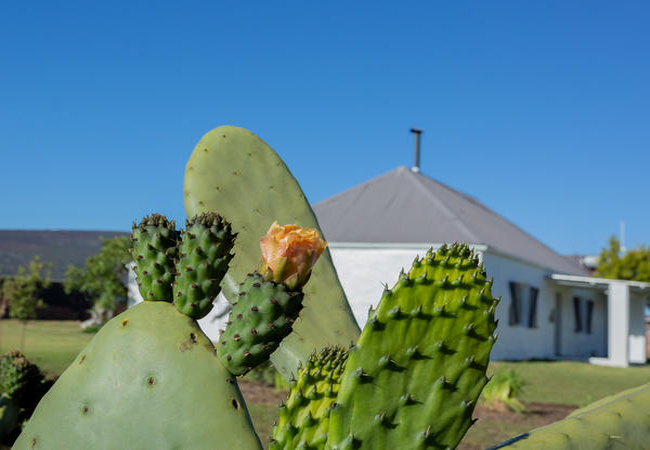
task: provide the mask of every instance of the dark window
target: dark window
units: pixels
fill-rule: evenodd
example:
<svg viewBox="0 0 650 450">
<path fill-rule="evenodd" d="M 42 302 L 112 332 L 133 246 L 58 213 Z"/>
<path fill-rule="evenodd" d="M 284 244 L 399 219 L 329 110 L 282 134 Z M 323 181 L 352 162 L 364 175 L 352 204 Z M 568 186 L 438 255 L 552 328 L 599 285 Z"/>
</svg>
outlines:
<svg viewBox="0 0 650 450">
<path fill-rule="evenodd" d="M 529 296 L 528 327 L 531 328 L 536 328 L 537 326 L 536 318 L 537 308 L 537 301 L 539 289 L 535 287 L 530 287 L 529 292 L 530 292 Z"/>
<path fill-rule="evenodd" d="M 581 310 L 580 306 L 581 302 L 579 297 L 574 297 L 573 299 L 574 313 L 575 325 L 574 332 L 578 333 L 582 331 L 582 327 Z"/>
<path fill-rule="evenodd" d="M 519 290 L 516 282 L 509 282 L 509 285 L 511 297 L 511 301 L 509 309 L 509 325 L 513 326 L 519 324 Z"/>
<path fill-rule="evenodd" d="M 587 305 L 586 320 L 586 332 L 591 335 L 592 329 L 592 320 L 594 304 L 593 300 L 588 300 L 586 304 Z"/>
</svg>

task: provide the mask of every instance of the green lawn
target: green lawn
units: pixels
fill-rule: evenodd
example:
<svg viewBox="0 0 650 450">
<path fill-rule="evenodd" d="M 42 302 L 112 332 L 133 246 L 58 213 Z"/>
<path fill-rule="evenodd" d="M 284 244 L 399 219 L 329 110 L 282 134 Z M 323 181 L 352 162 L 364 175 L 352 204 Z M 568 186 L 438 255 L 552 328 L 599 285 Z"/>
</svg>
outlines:
<svg viewBox="0 0 650 450">
<path fill-rule="evenodd" d="M 623 368 L 614 368 L 591 365 L 586 363 L 563 361 L 551 362 L 543 361 L 533 362 L 499 362 L 491 364 L 489 371 L 494 373 L 503 370 L 514 369 L 520 374 L 525 384 L 524 390 L 520 398 L 524 402 L 581 406 L 628 388 L 650 382 L 650 366 Z M 481 449 L 500 443 L 507 439 L 543 425 L 549 422 L 546 418 L 530 414 L 518 415 L 510 415 L 511 420 L 503 420 L 499 418 L 480 419 L 469 431 L 462 442 L 462 448 Z"/>
<path fill-rule="evenodd" d="M 563 361 L 556 362 L 537 361 L 533 362 L 499 362 L 491 364 L 490 372 L 513 369 L 520 373 L 526 386 L 520 400 L 525 402 L 548 403 L 582 406 L 606 396 L 627 388 L 650 382 L 650 365 L 624 369 L 596 366 L 583 363 Z M 52 375 L 59 375 L 72 361 L 93 335 L 82 333 L 78 322 L 64 321 L 33 321 L 28 324 L 24 353 L 44 371 Z M 480 448 L 497 443 L 506 438 L 518 434 L 531 428 L 528 421 L 524 419 L 511 422 L 487 419 L 479 421 L 470 431 L 464 441 L 473 448 Z M 264 441 L 268 440 L 273 422 L 277 419 L 277 404 L 250 403 L 249 408 L 254 423 Z M 19 348 L 22 324 L 13 320 L 1 320 L 0 325 L 0 351 L 4 352 L 10 349 Z"/>
<path fill-rule="evenodd" d="M 645 383 L 650 382 L 650 365 L 626 368 L 617 368 L 598 366 L 585 363 L 566 361 L 549 362 L 544 360 L 533 362 L 500 362 L 491 364 L 490 371 L 496 371 L 514 369 L 519 372 L 526 385 L 520 399 L 525 402 L 553 403 L 570 405 L 583 406 L 608 395 Z"/>
<path fill-rule="evenodd" d="M 9 350 L 16 349 L 22 350 L 29 360 L 36 364 L 46 373 L 52 375 L 59 375 L 74 359 L 80 351 L 93 336 L 82 332 L 79 323 L 74 321 L 31 321 L 27 324 L 25 345 L 23 349 L 20 348 L 21 342 L 22 324 L 15 320 L 0 320 L 0 351 L 3 353 Z"/>
</svg>

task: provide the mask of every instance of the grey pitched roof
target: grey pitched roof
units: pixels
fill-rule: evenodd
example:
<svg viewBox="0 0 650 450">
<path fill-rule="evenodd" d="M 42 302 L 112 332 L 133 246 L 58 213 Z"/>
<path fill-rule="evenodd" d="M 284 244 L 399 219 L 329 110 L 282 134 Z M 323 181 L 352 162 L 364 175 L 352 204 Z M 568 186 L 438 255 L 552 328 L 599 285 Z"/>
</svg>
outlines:
<svg viewBox="0 0 650 450">
<path fill-rule="evenodd" d="M 69 264 L 83 268 L 86 259 L 101 250 L 102 244 L 100 237 L 104 237 L 108 239 L 121 235 L 128 235 L 128 233 L 111 231 L 43 230 L 0 230 L 0 277 L 15 275 L 19 265 L 27 267 L 32 258 L 36 255 L 41 257 L 42 262 L 52 263 L 51 277 L 52 281 L 62 281 L 65 277 L 65 272 Z"/>
<path fill-rule="evenodd" d="M 498 251 L 532 262 L 551 270 L 573 274 L 587 274 L 583 268 L 557 253 L 515 225 L 482 204 L 474 198 L 453 189 L 422 174 L 414 172 L 405 167 L 400 167 L 316 204 L 313 208 L 326 238 L 332 242 L 378 243 L 422 243 L 465 242 L 469 244 L 483 244 Z"/>
</svg>

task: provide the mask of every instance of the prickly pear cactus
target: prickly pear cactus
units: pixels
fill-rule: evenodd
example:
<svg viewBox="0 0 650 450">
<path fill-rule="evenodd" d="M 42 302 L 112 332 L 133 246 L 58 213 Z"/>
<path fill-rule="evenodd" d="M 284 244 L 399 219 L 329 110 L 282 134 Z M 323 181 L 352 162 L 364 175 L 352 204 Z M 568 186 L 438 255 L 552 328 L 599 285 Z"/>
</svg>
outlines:
<svg viewBox="0 0 650 450">
<path fill-rule="evenodd" d="M 650 438 L 650 383 L 602 399 L 593 404 L 575 411 L 565 419 L 521 435 L 492 448 L 494 450 L 502 448 L 511 449 L 552 449 L 556 450 L 573 449 L 608 449 L 613 448 L 642 449 L 649 448 Z"/>
<path fill-rule="evenodd" d="M 30 362 L 20 351 L 12 350 L 0 357 L 0 443 L 11 445 L 19 434 L 21 424 L 30 417 L 40 399 L 51 386 L 51 382 L 45 379 L 38 367 Z"/>
<path fill-rule="evenodd" d="M 297 380 L 290 381 L 290 393 L 286 404 L 281 405 L 279 420 L 273 431 L 273 438 L 268 450 L 316 449 L 324 449 L 329 429 L 329 418 L 332 407 L 337 397 L 341 378 L 349 352 L 341 347 L 327 347 L 318 353 L 314 353 L 307 361 L 304 368 L 300 369 Z"/>
<path fill-rule="evenodd" d="M 174 262 L 177 256 L 177 242 L 181 236 L 175 228 L 175 222 L 168 220 L 165 216 L 158 214 L 153 214 L 144 218 L 137 226 L 134 222 L 131 236 L 132 244 L 131 253 L 136 263 L 134 267 L 140 292 L 145 301 L 172 301 L 172 283 L 174 275 Z"/>
<path fill-rule="evenodd" d="M 402 275 L 394 288 L 385 290 L 377 309 L 371 315 L 356 346 L 351 348 L 335 407 L 331 414 L 327 449 L 374 448 L 416 449 L 421 448 L 455 448 L 472 423 L 471 417 L 477 398 L 488 380 L 485 373 L 494 341 L 495 322 L 494 313 L 498 301 L 490 295 L 491 283 L 467 246 L 454 244 L 448 249 L 445 245 L 435 253 L 430 252 L 422 259 L 417 259 L 408 273 Z"/>
<path fill-rule="evenodd" d="M 44 378 L 38 367 L 27 360 L 27 358 L 20 352 L 16 350 L 12 350 L 0 357 L 0 393 L 6 397 L 10 397 L 18 404 L 23 403 L 42 385 Z"/>
<path fill-rule="evenodd" d="M 179 248 L 179 259 L 176 263 L 176 274 L 173 292 L 174 303 L 181 312 L 197 320 L 207 315 L 212 308 L 214 300 L 220 292 L 219 284 L 228 269 L 228 265 L 233 256 L 230 252 L 234 244 L 235 236 L 232 232 L 230 223 L 217 214 L 213 213 L 204 213 L 187 220 L 186 225 Z"/>
<path fill-rule="evenodd" d="M 269 281 L 264 281 L 260 274 L 254 273 L 247 276 L 241 287 L 237 302 L 233 304 L 224 333 L 220 336 L 217 348 L 219 358 L 227 369 L 235 375 L 242 375 L 258 365 L 268 360 L 269 356 L 278 346 L 282 339 L 290 333 L 293 325 L 302 307 L 303 293 L 289 291 L 285 285 Z"/>
<path fill-rule="evenodd" d="M 319 229 L 316 219 L 299 185 L 284 163 L 270 147 L 253 133 L 239 127 L 223 126 L 215 129 L 205 135 L 196 146 L 186 166 L 184 189 L 186 213 L 189 217 L 202 212 L 216 210 L 229 219 L 238 235 L 235 250 L 236 255 L 222 285 L 225 296 L 232 302 L 236 302 L 239 291 L 238 283 L 259 263 L 258 252 L 259 239 L 275 219 L 281 223 L 295 223 L 307 227 Z M 271 358 L 276 367 L 287 380 L 301 361 L 305 361 L 313 351 L 334 344 L 347 346 L 358 338 L 359 330 L 333 266 L 330 253 L 326 249 L 305 290 L 305 309 L 293 328 L 295 332 L 285 339 Z"/>
<path fill-rule="evenodd" d="M 143 302 L 114 318 L 103 327 L 63 374 L 40 403 L 15 444 L 13 449 L 169 449 L 261 449 L 260 444 L 233 376 L 224 369 L 216 357 L 214 348 L 193 319 L 181 313 L 171 304 L 164 302 Z"/>
</svg>

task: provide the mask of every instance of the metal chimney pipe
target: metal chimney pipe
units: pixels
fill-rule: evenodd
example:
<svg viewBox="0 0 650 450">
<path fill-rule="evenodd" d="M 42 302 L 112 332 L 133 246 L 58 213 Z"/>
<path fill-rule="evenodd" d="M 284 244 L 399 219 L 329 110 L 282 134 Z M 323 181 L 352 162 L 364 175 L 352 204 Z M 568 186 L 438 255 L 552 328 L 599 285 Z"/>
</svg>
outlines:
<svg viewBox="0 0 650 450">
<path fill-rule="evenodd" d="M 416 173 L 420 171 L 420 151 L 421 135 L 423 132 L 423 130 L 413 128 L 409 131 L 415 134 L 415 163 L 411 170 Z"/>
</svg>

